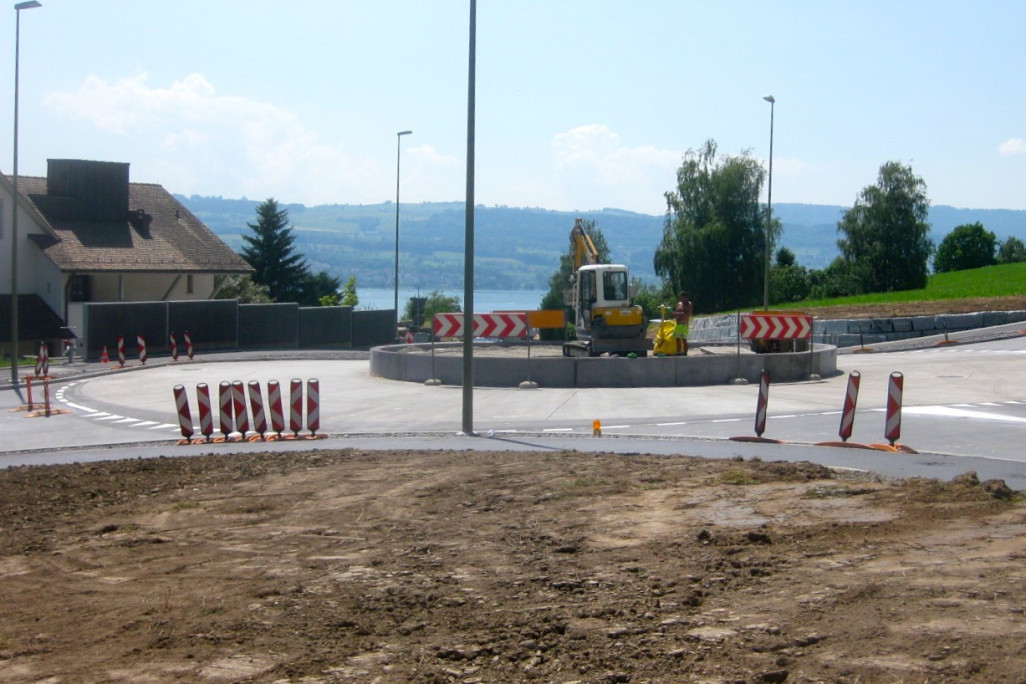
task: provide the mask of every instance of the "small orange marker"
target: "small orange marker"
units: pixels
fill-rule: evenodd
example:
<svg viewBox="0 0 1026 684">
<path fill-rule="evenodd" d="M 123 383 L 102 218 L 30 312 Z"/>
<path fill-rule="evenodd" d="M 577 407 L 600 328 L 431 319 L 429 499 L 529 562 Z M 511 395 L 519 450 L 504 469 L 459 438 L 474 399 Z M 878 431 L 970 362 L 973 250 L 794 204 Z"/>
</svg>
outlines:
<svg viewBox="0 0 1026 684">
<path fill-rule="evenodd" d="M 601 422 L 598 418 L 593 421 L 593 436 L 597 437 L 601 437 Z"/>
</svg>

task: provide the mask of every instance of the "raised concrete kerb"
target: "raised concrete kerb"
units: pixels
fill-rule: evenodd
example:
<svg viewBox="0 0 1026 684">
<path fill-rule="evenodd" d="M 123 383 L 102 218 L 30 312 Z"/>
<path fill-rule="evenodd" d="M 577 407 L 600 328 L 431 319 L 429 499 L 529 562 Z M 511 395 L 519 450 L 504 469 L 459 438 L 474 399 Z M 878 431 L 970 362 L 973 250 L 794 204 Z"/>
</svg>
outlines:
<svg viewBox="0 0 1026 684">
<path fill-rule="evenodd" d="M 530 382 L 530 387 L 645 387 L 731 384 L 740 378 L 756 384 L 763 370 L 768 371 L 772 382 L 793 382 L 836 375 L 837 347 L 818 344 L 812 352 L 763 354 L 732 354 L 725 348 L 716 353 L 701 353 L 700 348 L 687 357 L 598 358 L 575 358 L 559 356 L 527 356 L 526 346 L 508 345 L 509 355 L 499 356 L 486 355 L 475 356 L 473 362 L 474 385 L 484 387 L 527 387 L 524 383 Z M 462 384 L 463 357 L 450 351 L 463 348 L 461 343 L 437 343 L 434 350 L 444 349 L 451 353 L 433 354 L 429 344 L 406 344 L 375 347 L 370 352 L 370 373 L 390 380 L 424 383 L 434 379 L 445 385 Z"/>
</svg>

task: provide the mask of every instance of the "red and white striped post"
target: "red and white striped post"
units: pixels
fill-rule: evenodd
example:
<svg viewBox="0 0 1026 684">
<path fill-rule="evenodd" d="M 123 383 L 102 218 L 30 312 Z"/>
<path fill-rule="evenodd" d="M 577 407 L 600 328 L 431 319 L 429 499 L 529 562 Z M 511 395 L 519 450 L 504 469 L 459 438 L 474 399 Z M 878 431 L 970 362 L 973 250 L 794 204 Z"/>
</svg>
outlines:
<svg viewBox="0 0 1026 684">
<path fill-rule="evenodd" d="M 245 387 L 242 381 L 232 381 L 232 403 L 236 429 L 241 435 L 244 440 L 246 437 L 246 433 L 250 431 L 248 414 L 245 399 Z"/>
<path fill-rule="evenodd" d="M 226 381 L 222 381 L 219 386 L 219 426 L 224 438 L 227 441 L 234 430 L 234 426 L 232 396 L 232 391 L 231 384 Z"/>
<path fill-rule="evenodd" d="M 192 340 L 189 331 L 184 331 L 184 341 L 186 348 L 186 352 L 189 359 L 193 360 L 194 356 L 194 352 Z"/>
<path fill-rule="evenodd" d="M 171 354 L 173 361 L 177 361 L 179 357 L 178 347 L 174 332 L 169 333 L 169 345 Z"/>
<path fill-rule="evenodd" d="M 147 358 L 146 340 L 142 334 L 137 334 L 137 342 L 139 359 L 141 364 L 145 365 Z"/>
<path fill-rule="evenodd" d="M 290 429 L 292 430 L 294 438 L 298 438 L 299 433 L 302 429 L 303 409 L 302 396 L 303 398 L 302 383 L 301 379 L 292 379 L 290 386 Z"/>
<path fill-rule="evenodd" d="M 118 336 L 117 341 L 117 347 L 119 366 L 123 368 L 126 362 L 126 357 L 124 337 L 122 336 Z"/>
<path fill-rule="evenodd" d="M 899 438 L 901 430 L 901 415 L 903 384 L 903 375 L 899 372 L 893 372 L 890 376 L 888 390 L 886 413 L 885 438 L 889 440 L 892 447 Z"/>
<path fill-rule="evenodd" d="M 761 374 L 755 421 L 755 431 L 757 436 L 761 437 L 766 427 L 769 381 L 769 373 L 764 369 Z"/>
<path fill-rule="evenodd" d="M 174 386 L 173 390 L 180 427 L 181 433 L 184 440 L 190 440 L 194 433 L 188 399 L 185 387 L 179 384 Z"/>
<path fill-rule="evenodd" d="M 35 366 L 35 373 L 36 377 L 43 377 L 49 374 L 48 350 L 48 346 L 45 341 L 41 341 L 40 347 Z"/>
<path fill-rule="evenodd" d="M 44 396 L 44 408 L 45 406 L 44 414 L 47 418 L 51 417 L 51 406 L 49 386 L 49 376 L 43 376 Z"/>
<path fill-rule="evenodd" d="M 213 426 L 210 395 L 207 383 L 199 383 L 196 388 L 200 427 L 200 431 L 209 443 L 211 441 L 213 432 Z"/>
<path fill-rule="evenodd" d="M 307 427 L 310 431 L 312 437 L 316 435 L 316 431 L 320 428 L 319 415 L 319 381 L 316 379 L 310 379 L 307 383 Z"/>
<path fill-rule="evenodd" d="M 844 443 L 852 436 L 854 419 L 860 383 L 860 375 L 859 371 L 852 371 L 849 375 L 847 387 L 842 413 L 839 431 L 839 435 Z"/>
<path fill-rule="evenodd" d="M 280 386 L 277 380 L 270 380 L 267 385 L 268 391 L 268 409 L 270 414 L 271 430 L 276 433 L 277 438 L 281 438 L 284 427 L 284 419 L 283 415 L 281 391 Z"/>
<path fill-rule="evenodd" d="M 267 431 L 267 423 L 263 403 L 261 387 L 259 381 L 253 380 L 248 383 L 249 399 L 252 412 L 255 433 L 254 438 L 265 439 L 265 434 Z"/>
</svg>

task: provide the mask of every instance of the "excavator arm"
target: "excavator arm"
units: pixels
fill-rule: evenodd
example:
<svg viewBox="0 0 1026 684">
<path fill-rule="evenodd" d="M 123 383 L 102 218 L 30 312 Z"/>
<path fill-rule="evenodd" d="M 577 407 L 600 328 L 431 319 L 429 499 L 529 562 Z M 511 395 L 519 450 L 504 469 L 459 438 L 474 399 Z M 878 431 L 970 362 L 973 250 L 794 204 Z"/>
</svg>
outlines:
<svg viewBox="0 0 1026 684">
<path fill-rule="evenodd" d="M 591 265 L 599 263 L 599 253 L 590 237 L 584 229 L 582 219 L 577 218 L 570 235 L 574 266 L 574 272 L 576 273 L 582 265 Z"/>
</svg>

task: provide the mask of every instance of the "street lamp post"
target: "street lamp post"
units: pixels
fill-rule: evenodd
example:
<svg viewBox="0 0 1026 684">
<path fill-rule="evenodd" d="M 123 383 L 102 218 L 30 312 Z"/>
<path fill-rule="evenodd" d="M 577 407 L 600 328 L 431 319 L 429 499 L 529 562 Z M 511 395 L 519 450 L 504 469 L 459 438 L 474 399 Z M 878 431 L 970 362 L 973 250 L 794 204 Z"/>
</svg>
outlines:
<svg viewBox="0 0 1026 684">
<path fill-rule="evenodd" d="M 18 137 L 19 105 L 19 62 L 20 40 L 20 12 L 23 10 L 41 7 L 41 3 L 35 0 L 31 0 L 15 4 L 16 18 L 14 100 L 13 136 L 12 201 L 11 239 L 11 303 L 10 307 L 11 323 L 11 382 L 14 387 L 18 388 L 19 327 L 18 329 L 18 286 L 17 277 L 18 257 L 17 250 L 18 238 L 17 231 L 18 201 Z"/>
<path fill-rule="evenodd" d="M 768 311 L 769 305 L 770 261 L 771 226 L 772 216 L 772 186 L 773 164 L 773 132 L 775 99 L 771 94 L 762 98 L 771 104 L 770 146 L 769 157 L 768 196 L 765 235 L 764 276 L 763 309 Z"/>
<path fill-rule="evenodd" d="M 398 299 L 399 275 L 399 217 L 400 205 L 399 200 L 400 180 L 400 148 L 402 136 L 412 134 L 411 130 L 397 132 L 397 162 L 396 185 L 396 210 L 395 233 L 395 251 L 394 274 L 394 308 L 396 313 L 397 321 L 399 320 Z"/>
</svg>

